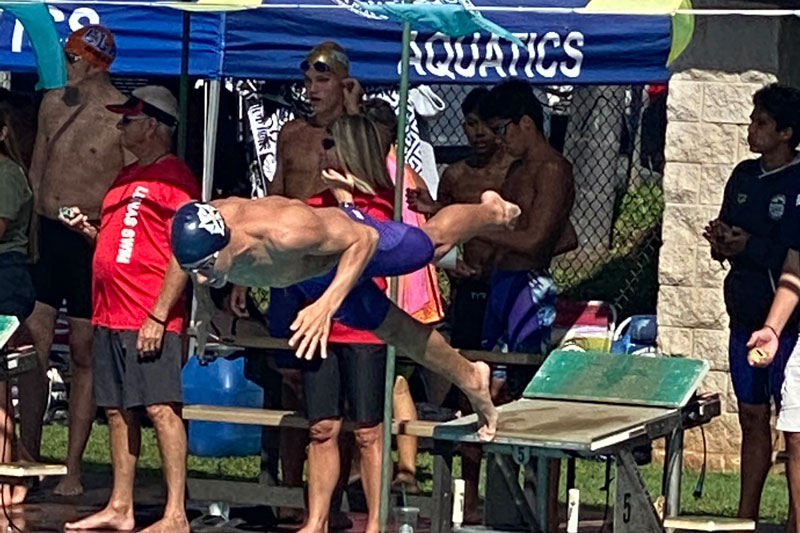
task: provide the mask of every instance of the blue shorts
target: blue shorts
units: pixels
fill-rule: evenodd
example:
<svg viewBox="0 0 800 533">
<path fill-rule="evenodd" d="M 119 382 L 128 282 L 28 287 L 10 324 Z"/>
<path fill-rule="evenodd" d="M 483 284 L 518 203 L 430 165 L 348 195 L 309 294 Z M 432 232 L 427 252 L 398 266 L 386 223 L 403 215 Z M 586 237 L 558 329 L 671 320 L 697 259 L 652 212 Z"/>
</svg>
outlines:
<svg viewBox="0 0 800 533">
<path fill-rule="evenodd" d="M 784 377 L 784 369 L 797 341 L 797 334 L 781 336 L 779 347 L 772 364 L 765 368 L 753 367 L 748 364 L 747 355 L 749 350 L 746 345 L 751 335 L 750 331 L 732 328 L 730 332 L 729 347 L 729 359 L 730 371 L 734 392 L 739 402 L 747 404 L 761 405 L 770 403 L 771 396 L 779 408 L 781 401 L 781 389 Z"/>
<path fill-rule="evenodd" d="M 381 289 L 372 281 L 372 277 L 383 277 L 407 274 L 423 268 L 433 259 L 434 245 L 425 232 L 418 228 L 394 221 L 379 221 L 349 205 L 341 207 L 352 219 L 370 226 L 377 230 L 379 237 L 377 249 L 362 275 L 359 282 L 346 298 L 334 318 L 347 325 L 358 329 L 371 330 L 377 329 L 384 321 L 391 306 L 391 301 Z M 336 273 L 335 268 L 327 274 L 301 282 L 296 285 L 310 301 L 316 301 L 329 286 Z"/>
<path fill-rule="evenodd" d="M 555 304 L 557 292 L 553 278 L 546 269 L 529 271 L 497 271 L 492 275 L 490 283 L 491 287 L 484 320 L 482 345 L 485 350 L 494 350 L 498 348 L 504 351 L 532 353 L 546 353 L 549 348 L 551 329 L 556 313 Z"/>
</svg>

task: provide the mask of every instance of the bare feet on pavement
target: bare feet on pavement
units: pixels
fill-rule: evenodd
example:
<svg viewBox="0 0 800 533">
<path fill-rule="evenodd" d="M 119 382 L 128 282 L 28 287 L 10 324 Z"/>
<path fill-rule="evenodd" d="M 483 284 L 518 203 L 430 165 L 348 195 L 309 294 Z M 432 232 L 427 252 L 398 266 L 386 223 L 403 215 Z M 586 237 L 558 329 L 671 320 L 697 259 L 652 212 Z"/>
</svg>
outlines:
<svg viewBox="0 0 800 533">
<path fill-rule="evenodd" d="M 463 390 L 478 417 L 478 434 L 479 440 L 486 442 L 493 440 L 496 432 L 498 416 L 497 412 L 491 400 L 490 387 L 490 367 L 484 362 L 479 361 L 473 363 L 474 374 L 470 388 L 463 388 Z"/>
<path fill-rule="evenodd" d="M 52 493 L 58 496 L 78 496 L 83 494 L 83 488 L 80 479 L 80 474 L 73 475 L 69 474 L 62 477 Z"/>
<path fill-rule="evenodd" d="M 64 527 L 65 530 L 95 530 L 99 529 L 125 531 L 134 530 L 135 522 L 132 506 L 129 511 L 125 512 L 118 511 L 110 507 L 107 507 L 99 512 L 82 519 L 74 522 L 66 523 Z M 188 531 L 188 524 L 186 531 Z"/>
<path fill-rule="evenodd" d="M 190 527 L 186 516 L 172 518 L 170 517 L 165 517 L 145 529 L 142 529 L 140 533 L 190 533 Z"/>
<path fill-rule="evenodd" d="M 481 198 L 481 203 L 491 206 L 497 210 L 498 216 L 498 224 L 510 229 L 514 228 L 521 213 L 519 206 L 511 202 L 505 201 L 497 192 L 488 190 L 482 193 Z"/>
</svg>

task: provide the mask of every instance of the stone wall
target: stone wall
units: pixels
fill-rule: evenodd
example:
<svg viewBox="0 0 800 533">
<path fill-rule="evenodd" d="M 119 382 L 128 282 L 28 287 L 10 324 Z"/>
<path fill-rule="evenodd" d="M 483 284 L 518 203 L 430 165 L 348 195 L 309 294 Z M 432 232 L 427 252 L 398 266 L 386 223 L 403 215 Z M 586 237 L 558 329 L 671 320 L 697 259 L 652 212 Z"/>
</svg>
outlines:
<svg viewBox="0 0 800 533">
<path fill-rule="evenodd" d="M 665 151 L 663 243 L 659 261 L 659 292 L 658 311 L 661 347 L 664 351 L 709 360 L 712 369 L 702 388 L 720 393 L 723 399 L 723 414 L 706 428 L 709 468 L 717 470 L 738 470 L 740 434 L 737 417 L 737 407 L 730 380 L 727 357 L 728 321 L 723 300 L 722 283 L 726 271 L 710 257 L 709 246 L 702 236 L 704 226 L 718 215 L 725 183 L 735 165 L 741 160 L 756 157 L 748 150 L 746 138 L 753 93 L 763 85 L 777 80 L 781 65 L 780 41 L 787 39 L 785 29 L 779 20 L 736 17 L 699 18 L 693 43 L 676 66 L 669 85 L 667 138 Z M 690 467 L 699 467 L 703 457 L 702 439 L 698 429 L 687 434 L 685 461 Z"/>
</svg>

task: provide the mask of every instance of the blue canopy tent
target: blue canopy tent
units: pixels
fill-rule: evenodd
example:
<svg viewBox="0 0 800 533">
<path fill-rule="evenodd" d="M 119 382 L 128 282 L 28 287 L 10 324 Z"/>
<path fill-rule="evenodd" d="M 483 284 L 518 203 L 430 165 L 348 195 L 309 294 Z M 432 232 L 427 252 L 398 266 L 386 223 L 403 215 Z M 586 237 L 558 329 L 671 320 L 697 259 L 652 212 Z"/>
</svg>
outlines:
<svg viewBox="0 0 800 533">
<path fill-rule="evenodd" d="M 273 4 L 256 0 L 227 0 L 167 3 L 109 0 L 82 4 L 53 1 L 48 5 L 61 37 L 88 23 L 101 23 L 111 28 L 117 37 L 118 55 L 111 72 L 124 75 L 149 74 L 195 76 L 213 79 L 209 93 L 204 170 L 204 197 L 210 193 L 215 144 L 220 78 L 225 76 L 264 79 L 291 79 L 299 77 L 298 66 L 309 49 L 323 40 L 335 39 L 347 49 L 352 63 L 351 74 L 366 83 L 400 83 L 397 160 L 403 161 L 408 81 L 438 82 L 491 83 L 507 77 L 521 77 L 538 84 L 622 84 L 667 81 L 667 60 L 674 55 L 675 32 L 675 23 L 668 10 L 656 15 L 592 13 L 592 3 L 608 8 L 674 5 L 689 0 L 482 0 L 478 7 L 465 0 L 440 0 L 434 5 L 416 5 L 401 15 L 403 26 L 356 0 L 298 0 L 292 4 Z M 23 37 L 22 26 L 5 11 L 0 19 L 0 70 L 35 70 L 36 62 L 30 43 Z M 394 348 L 390 347 L 387 358 L 384 424 L 384 450 L 390 450 Z M 381 529 L 386 530 L 392 454 L 384 453 L 381 511 Z M 485 12 L 497 26 L 491 33 L 468 30 L 470 24 L 454 27 L 455 19 L 479 18 L 473 7 Z M 398 217 L 402 210 L 402 165 L 397 165 L 395 212 Z M 184 14 L 175 7 L 194 9 L 189 37 L 184 34 Z M 187 51 L 188 64 L 181 70 L 181 51 Z M 439 6 L 447 3 L 463 12 L 448 11 Z M 396 283 L 391 292 L 396 301 Z"/>
<path fill-rule="evenodd" d="M 479 7 L 487 18 L 514 33 L 525 45 L 522 49 L 503 38 L 484 33 L 455 38 L 420 27 L 410 35 L 410 81 L 415 82 L 491 83 L 505 77 L 519 76 L 540 84 L 615 84 L 665 81 L 668 77 L 667 58 L 672 42 L 670 16 L 575 13 L 571 8 L 583 8 L 590 0 L 481 0 Z M 402 30 L 396 21 L 371 13 L 352 0 L 301 0 L 290 5 L 265 3 L 259 8 L 236 11 L 196 12 L 192 14 L 189 57 L 189 75 L 213 79 L 226 76 L 266 79 L 297 79 L 298 67 L 308 49 L 321 41 L 334 38 L 347 49 L 353 63 L 352 75 L 367 83 L 396 83 L 399 77 Z M 117 36 L 118 56 L 111 72 L 122 75 L 179 75 L 183 12 L 157 3 L 136 3 L 110 1 L 101 3 L 50 3 L 49 8 L 60 37 L 85 24 L 100 23 L 111 27 Z M 36 66 L 30 43 L 13 16 L 6 11 L 0 19 L 0 70 L 33 71 Z M 535 8 L 561 8 L 539 12 Z"/>
</svg>

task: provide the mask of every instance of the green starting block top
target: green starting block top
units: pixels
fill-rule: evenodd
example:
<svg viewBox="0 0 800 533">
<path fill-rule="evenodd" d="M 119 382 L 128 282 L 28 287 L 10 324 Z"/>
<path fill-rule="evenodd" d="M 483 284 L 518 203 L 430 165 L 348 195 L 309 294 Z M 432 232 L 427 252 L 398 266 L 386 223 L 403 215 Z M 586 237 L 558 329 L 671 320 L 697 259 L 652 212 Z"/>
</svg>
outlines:
<svg viewBox="0 0 800 533">
<path fill-rule="evenodd" d="M 524 392 L 522 397 L 622 404 L 680 408 L 687 403 L 709 370 L 709 363 L 703 360 L 664 356 L 651 357 L 639 355 L 618 354 L 596 351 L 587 352 L 558 350 L 551 353 Z"/>
<path fill-rule="evenodd" d="M 0 315 L 0 348 L 4 347 L 6 343 L 14 333 L 20 324 L 18 318 L 14 316 Z"/>
</svg>

